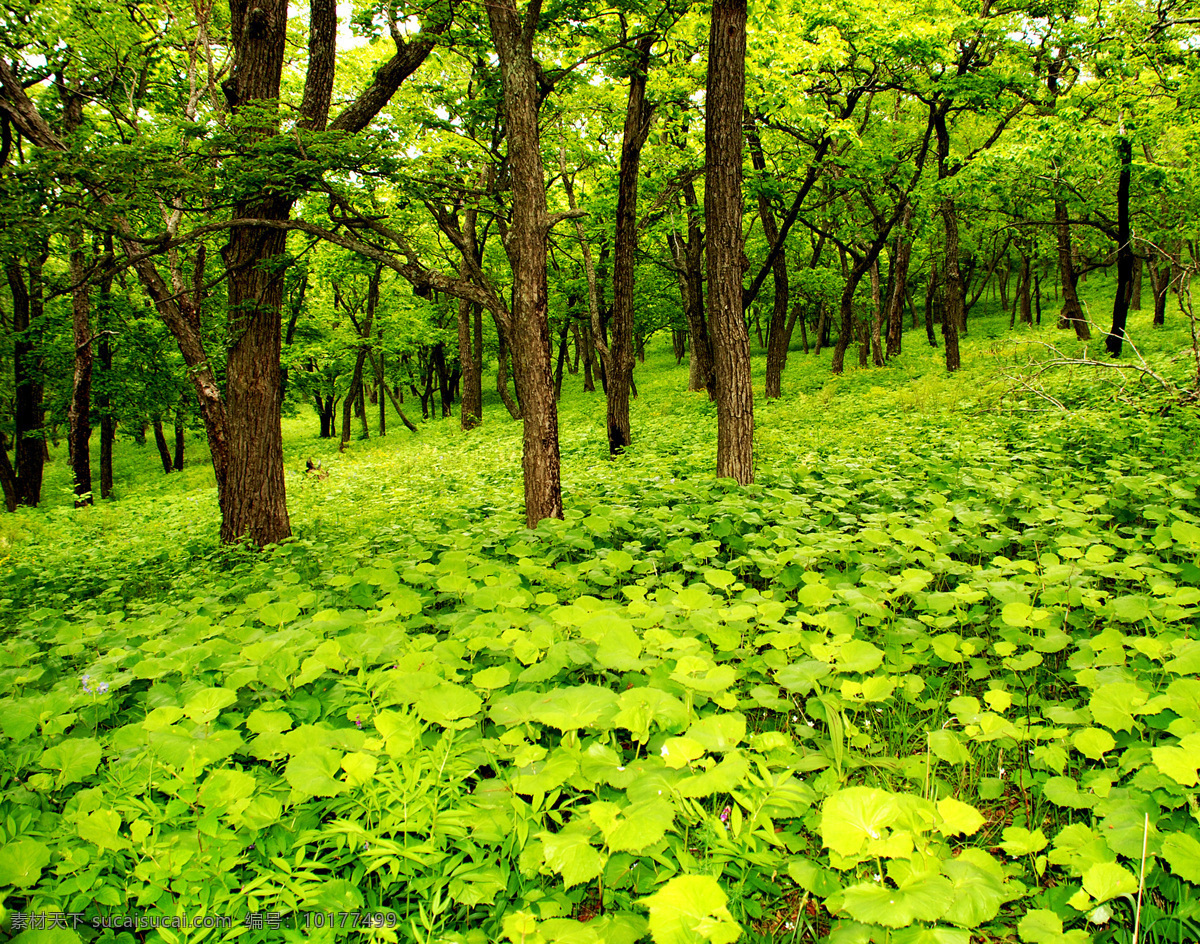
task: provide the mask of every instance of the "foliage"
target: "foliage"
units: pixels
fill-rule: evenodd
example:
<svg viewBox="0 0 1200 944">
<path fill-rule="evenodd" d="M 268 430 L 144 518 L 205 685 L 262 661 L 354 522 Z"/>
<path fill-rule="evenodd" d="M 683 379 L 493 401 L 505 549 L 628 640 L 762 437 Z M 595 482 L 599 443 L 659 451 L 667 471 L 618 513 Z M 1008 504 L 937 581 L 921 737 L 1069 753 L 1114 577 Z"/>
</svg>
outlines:
<svg viewBox="0 0 1200 944">
<path fill-rule="evenodd" d="M 0 881 L 7 911 L 188 916 L 273 912 L 317 935 L 429 941 L 638 941 L 828 940 L 1085 942 L 1130 940 L 1139 889 L 1144 940 L 1192 940 L 1200 922 L 1200 830 L 1195 819 L 1200 702 L 1195 624 L 1200 595 L 1200 423 L 1193 412 L 1142 413 L 1101 401 L 1068 415 L 1029 412 L 980 366 L 946 378 L 931 351 L 890 370 L 826 379 L 822 362 L 793 353 L 789 382 L 804 392 L 762 408 L 757 486 L 712 481 L 712 406 L 682 388 L 670 350 L 652 346 L 634 416 L 647 432 L 621 460 L 605 462 L 605 432 L 587 396 L 565 391 L 562 434 L 568 516 L 526 531 L 519 514 L 518 426 L 490 422 L 486 437 L 431 423 L 418 438 L 357 443 L 343 455 L 312 437 L 310 419 L 288 420 L 291 503 L 298 537 L 260 555 L 216 547 L 207 467 L 150 484 L 114 507 L 21 513 L 4 520 L 6 642 L 1 662 Z M 379 928 L 313 928 L 311 915 L 366 913 Z M 305 455 L 320 455 L 331 475 L 321 482 L 299 473 Z M 83 923 L 75 934 L 87 941 L 121 936 Z M 235 925 L 246 941 L 280 934 Z M 164 928 L 149 937 L 174 943 L 187 933 Z M 992 321 L 974 327 L 982 357 Z"/>
</svg>

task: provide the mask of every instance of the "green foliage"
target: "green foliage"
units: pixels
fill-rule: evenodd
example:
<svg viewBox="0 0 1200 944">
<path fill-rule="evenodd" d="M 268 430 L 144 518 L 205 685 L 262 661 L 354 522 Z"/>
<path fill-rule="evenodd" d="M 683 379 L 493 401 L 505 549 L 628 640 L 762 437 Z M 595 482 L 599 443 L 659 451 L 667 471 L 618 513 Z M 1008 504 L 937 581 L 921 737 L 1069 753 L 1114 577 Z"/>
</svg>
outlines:
<svg viewBox="0 0 1200 944">
<path fill-rule="evenodd" d="M 1030 944 L 1128 939 L 1142 874 L 1142 927 L 1162 941 L 1190 939 L 1199 913 L 1200 828 L 1196 827 L 1200 482 L 1196 416 L 1096 409 L 1065 417 L 1019 412 L 981 367 L 946 380 L 916 354 L 895 369 L 817 381 L 825 366 L 793 352 L 789 389 L 809 390 L 761 410 L 758 484 L 742 489 L 711 479 L 712 421 L 706 401 L 686 393 L 668 350 L 654 347 L 639 374 L 635 446 L 611 463 L 595 401 L 566 389 L 562 432 L 568 516 L 526 531 L 519 514 L 519 427 L 489 413 L 483 431 L 431 426 L 420 438 L 374 439 L 339 455 L 313 437 L 310 418 L 289 419 L 289 490 L 297 538 L 261 554 L 218 549 L 206 469 L 154 481 L 117 506 L 21 513 L 5 520 L 5 646 L 0 658 L 0 882 L 7 912 L 281 914 L 291 928 L 308 912 L 364 911 L 382 926 L 353 933 L 405 941 L 778 941 L 790 921 L 832 941 L 952 942 L 1017 936 Z M 307 455 L 319 455 L 331 475 L 321 482 L 299 472 Z M 243 928 L 243 940 L 277 933 Z M 130 443 L 120 461 L 141 461 Z"/>
</svg>

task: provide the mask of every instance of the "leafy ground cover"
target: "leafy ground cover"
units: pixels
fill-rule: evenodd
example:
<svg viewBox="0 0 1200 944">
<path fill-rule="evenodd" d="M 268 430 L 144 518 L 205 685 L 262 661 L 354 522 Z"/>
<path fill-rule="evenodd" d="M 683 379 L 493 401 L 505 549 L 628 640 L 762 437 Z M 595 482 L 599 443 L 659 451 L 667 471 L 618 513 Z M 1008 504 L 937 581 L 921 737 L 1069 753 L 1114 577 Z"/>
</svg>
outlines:
<svg viewBox="0 0 1200 944">
<path fill-rule="evenodd" d="M 898 366 L 829 378 L 826 361 L 792 353 L 783 401 L 758 405 L 758 484 L 744 489 L 713 479 L 715 415 L 662 347 L 639 369 L 634 448 L 618 462 L 607 461 L 599 400 L 568 390 L 562 420 L 567 517 L 526 531 L 520 511 L 519 430 L 492 411 L 484 428 L 466 435 L 446 423 L 325 453 L 306 414 L 288 420 L 289 492 L 297 538 L 262 555 L 218 549 L 211 476 L 197 455 L 182 476 L 136 478 L 116 503 L 76 512 L 64 506 L 2 519 L 4 649 L 0 656 L 0 879 L 8 928 L 22 941 L 343 939 L 548 942 L 832 941 L 838 944 L 1127 943 L 1200 940 L 1200 638 L 1200 424 L 1194 411 L 1129 408 L 1088 370 L 1048 381 L 1074 413 L 1044 412 L 1045 400 L 1014 394 L 999 369 L 1023 360 L 998 318 L 976 320 L 963 374 L 948 378 L 913 334 Z M 91 918 L 131 913 L 160 916 L 236 915 L 230 929 L 95 930 Z M 1154 334 L 1137 322 L 1161 371 L 1186 371 L 1184 331 Z M 13 913 L 84 913 L 87 921 L 69 932 L 13 929 Z M 332 474 L 319 483 L 300 473 L 305 456 L 318 455 Z M 281 915 L 279 929 L 243 924 L 246 913 Z M 125 481 L 146 458 L 130 446 L 123 456 Z"/>
</svg>

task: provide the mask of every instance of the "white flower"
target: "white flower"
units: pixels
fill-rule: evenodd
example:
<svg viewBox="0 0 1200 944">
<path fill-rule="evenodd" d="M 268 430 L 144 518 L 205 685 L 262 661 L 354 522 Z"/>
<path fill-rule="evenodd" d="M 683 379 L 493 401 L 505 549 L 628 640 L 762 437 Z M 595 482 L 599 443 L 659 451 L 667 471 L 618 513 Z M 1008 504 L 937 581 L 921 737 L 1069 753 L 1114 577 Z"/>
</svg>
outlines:
<svg viewBox="0 0 1200 944">
<path fill-rule="evenodd" d="M 618 766 L 617 769 L 618 772 L 623 772 L 626 770 L 625 766 Z"/>
<path fill-rule="evenodd" d="M 669 751 L 665 743 L 661 749 L 660 753 L 662 757 L 669 757 Z"/>
<path fill-rule="evenodd" d="M 998 778 L 1003 779 L 1006 773 L 1005 768 L 998 768 Z"/>
</svg>

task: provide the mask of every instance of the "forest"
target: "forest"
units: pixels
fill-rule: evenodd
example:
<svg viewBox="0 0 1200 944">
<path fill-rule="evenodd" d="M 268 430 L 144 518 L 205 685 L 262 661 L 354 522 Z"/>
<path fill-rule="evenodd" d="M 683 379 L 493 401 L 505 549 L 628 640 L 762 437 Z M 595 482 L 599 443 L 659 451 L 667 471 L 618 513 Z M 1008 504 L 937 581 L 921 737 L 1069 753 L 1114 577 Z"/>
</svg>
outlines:
<svg viewBox="0 0 1200 944">
<path fill-rule="evenodd" d="M 1200 7 L 1187 0 L 1066 0 L 1020 5 L 984 0 L 827 0 L 370 2 L 13 0 L 0 10 L 0 651 L 0 936 L 30 944 L 378 939 L 453 944 L 824 942 L 831 944 L 1195 944 L 1200 931 L 1200 335 L 1190 287 L 1200 265 Z"/>
</svg>

